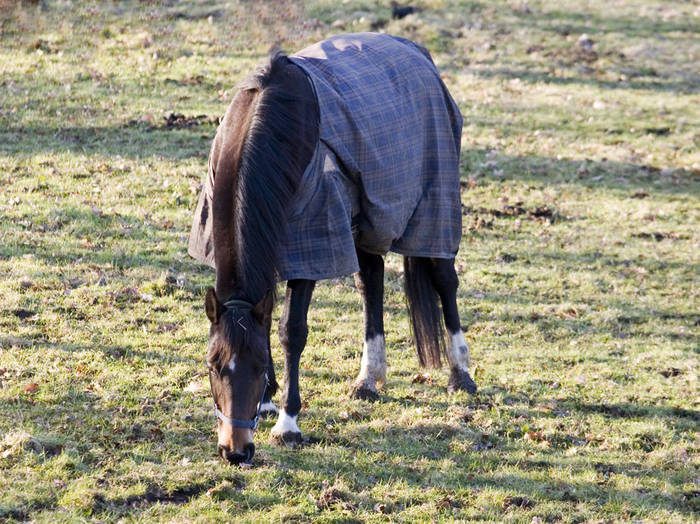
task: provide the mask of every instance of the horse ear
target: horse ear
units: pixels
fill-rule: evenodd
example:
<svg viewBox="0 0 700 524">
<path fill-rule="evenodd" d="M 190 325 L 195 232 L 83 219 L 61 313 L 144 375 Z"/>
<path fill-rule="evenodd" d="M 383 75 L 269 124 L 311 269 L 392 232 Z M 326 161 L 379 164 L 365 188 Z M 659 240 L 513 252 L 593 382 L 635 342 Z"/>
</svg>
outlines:
<svg viewBox="0 0 700 524">
<path fill-rule="evenodd" d="M 252 312 L 253 316 L 258 319 L 261 323 L 266 324 L 271 320 L 271 315 L 273 307 L 274 298 L 272 292 L 268 291 L 258 303 L 253 307 Z"/>
<path fill-rule="evenodd" d="M 205 308 L 207 316 L 211 322 L 211 323 L 216 324 L 224 310 L 224 306 L 219 302 L 215 292 L 213 288 L 209 288 L 206 293 L 205 300 Z"/>
</svg>

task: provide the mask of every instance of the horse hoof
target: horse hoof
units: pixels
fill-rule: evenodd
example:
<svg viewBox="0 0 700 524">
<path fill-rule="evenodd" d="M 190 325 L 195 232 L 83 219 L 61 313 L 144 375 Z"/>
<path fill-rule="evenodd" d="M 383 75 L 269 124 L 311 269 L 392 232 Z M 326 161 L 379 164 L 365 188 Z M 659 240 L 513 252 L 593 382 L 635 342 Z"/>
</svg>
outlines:
<svg viewBox="0 0 700 524">
<path fill-rule="evenodd" d="M 278 409 L 273 402 L 269 401 L 264 403 L 260 407 L 260 417 L 264 419 L 275 417 L 280 413 Z"/>
<path fill-rule="evenodd" d="M 271 438 L 273 442 L 279 445 L 283 445 L 292 449 L 294 449 L 304 443 L 304 439 L 302 436 L 301 432 L 295 432 L 289 431 L 281 434 L 272 434 Z"/>
<path fill-rule="evenodd" d="M 350 397 L 356 399 L 372 401 L 376 401 L 379 400 L 379 396 L 377 392 L 361 384 L 353 386 L 353 387 L 350 393 Z"/>
<path fill-rule="evenodd" d="M 278 415 L 278 411 L 274 410 L 261 410 L 260 413 L 260 418 L 264 419 L 273 418 L 277 416 Z"/>
<path fill-rule="evenodd" d="M 467 371 L 456 369 L 452 369 L 447 389 L 448 393 L 451 394 L 457 391 L 462 390 L 466 391 L 470 394 L 475 394 L 477 390 L 477 386 Z"/>
</svg>

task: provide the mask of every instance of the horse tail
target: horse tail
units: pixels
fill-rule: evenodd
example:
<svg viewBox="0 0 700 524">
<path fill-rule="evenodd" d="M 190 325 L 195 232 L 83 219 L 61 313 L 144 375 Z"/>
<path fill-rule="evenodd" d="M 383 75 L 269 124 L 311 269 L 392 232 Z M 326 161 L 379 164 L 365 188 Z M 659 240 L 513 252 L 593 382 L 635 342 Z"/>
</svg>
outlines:
<svg viewBox="0 0 700 524">
<path fill-rule="evenodd" d="M 441 367 L 441 355 L 445 353 L 444 330 L 441 313 L 438 303 L 438 295 L 432 282 L 431 272 L 431 263 L 429 258 L 404 256 L 404 282 L 413 336 L 415 341 L 420 365 L 424 367 Z"/>
</svg>

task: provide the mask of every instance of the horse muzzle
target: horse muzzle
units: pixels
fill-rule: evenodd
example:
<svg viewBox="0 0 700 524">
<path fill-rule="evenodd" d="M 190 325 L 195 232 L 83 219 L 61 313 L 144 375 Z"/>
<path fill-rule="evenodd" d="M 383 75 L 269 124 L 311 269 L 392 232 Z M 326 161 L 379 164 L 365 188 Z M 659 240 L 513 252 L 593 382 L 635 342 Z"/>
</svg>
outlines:
<svg viewBox="0 0 700 524">
<path fill-rule="evenodd" d="M 238 465 L 244 463 L 250 463 L 255 453 L 255 445 L 252 443 L 248 443 L 243 448 L 242 452 L 236 451 L 232 451 L 227 447 L 222 445 L 218 445 L 218 451 L 221 457 L 228 461 L 231 465 Z"/>
</svg>

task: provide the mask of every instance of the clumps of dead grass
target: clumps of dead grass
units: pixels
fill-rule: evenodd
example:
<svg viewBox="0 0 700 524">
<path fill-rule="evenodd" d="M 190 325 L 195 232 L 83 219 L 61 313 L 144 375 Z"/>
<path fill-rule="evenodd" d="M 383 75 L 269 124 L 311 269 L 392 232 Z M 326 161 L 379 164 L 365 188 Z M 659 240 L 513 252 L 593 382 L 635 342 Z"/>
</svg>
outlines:
<svg viewBox="0 0 700 524">
<path fill-rule="evenodd" d="M 356 511 L 356 506 L 351 501 L 350 490 L 341 479 L 336 479 L 333 485 L 330 485 L 326 482 L 324 482 L 324 488 L 316 499 L 316 505 L 319 510 L 325 510 L 333 507 L 338 506 L 351 511 Z"/>
<path fill-rule="evenodd" d="M 39 440 L 22 429 L 17 431 L 11 431 L 5 435 L 0 443 L 0 459 L 13 459 L 27 452 L 40 453 L 44 452 L 44 446 Z"/>
<path fill-rule="evenodd" d="M 53 456 L 59 454 L 63 448 L 63 444 L 55 439 L 48 437 L 36 437 L 23 430 L 17 430 L 6 433 L 0 442 L 0 460 L 11 460 L 19 458 L 22 455 L 27 453 L 44 454 L 48 456 Z"/>
<path fill-rule="evenodd" d="M 29 433 L 19 430 L 21 431 L 13 431 L 6 434 L 0 443 L 0 459 L 7 459 L 12 458 L 23 453 L 26 448 L 32 446 L 35 440 Z M 39 444 L 37 440 L 35 444 Z"/>
</svg>

